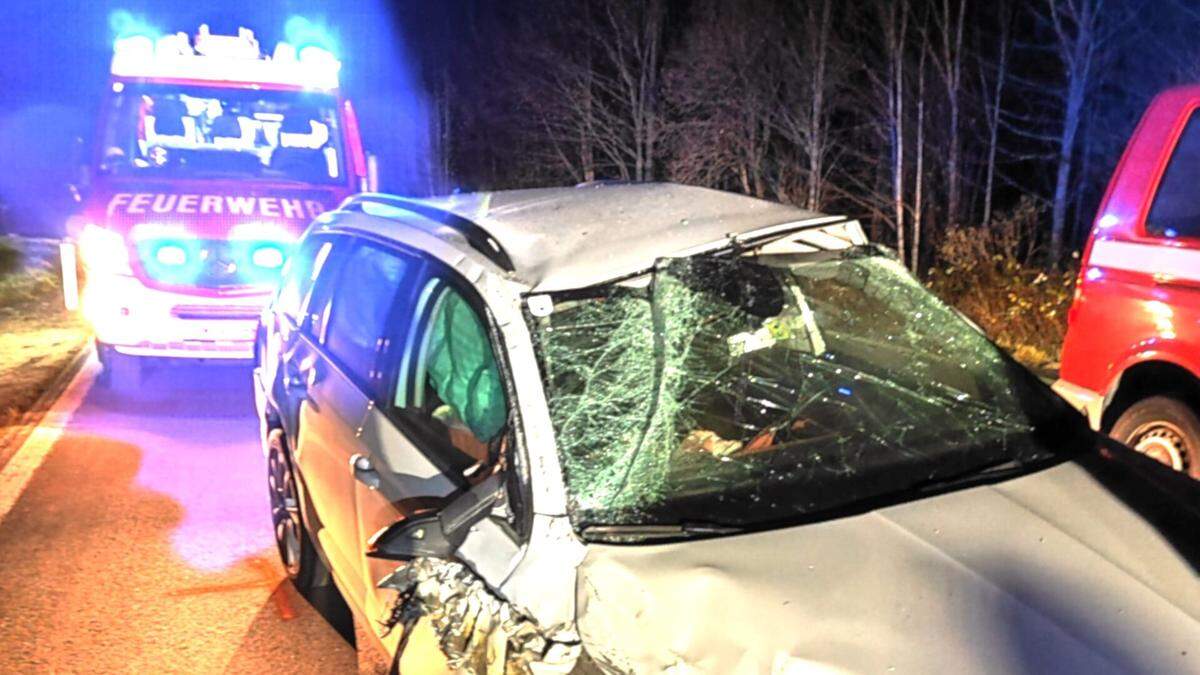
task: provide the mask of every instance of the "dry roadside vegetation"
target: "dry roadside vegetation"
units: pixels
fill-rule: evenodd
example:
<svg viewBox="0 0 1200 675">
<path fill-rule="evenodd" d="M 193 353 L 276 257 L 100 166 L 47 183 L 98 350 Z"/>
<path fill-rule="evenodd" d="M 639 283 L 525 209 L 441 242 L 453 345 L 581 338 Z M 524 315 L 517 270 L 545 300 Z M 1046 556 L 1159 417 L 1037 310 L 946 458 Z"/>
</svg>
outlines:
<svg viewBox="0 0 1200 675">
<path fill-rule="evenodd" d="M 87 336 L 85 325 L 77 314 L 67 312 L 63 309 L 59 271 L 54 263 L 25 259 L 18 245 L 13 241 L 0 237 L 0 438 L 5 437 L 12 427 L 23 424 L 40 396 L 85 343 Z"/>
<path fill-rule="evenodd" d="M 1073 264 L 1060 271 L 1049 271 L 1033 262 L 1038 253 L 1032 244 L 1039 214 L 1031 202 L 1024 201 L 1010 213 L 985 228 L 952 228 L 946 232 L 937 251 L 939 265 L 930 270 L 927 280 L 929 288 L 947 302 L 955 306 L 981 327 L 989 336 L 1026 366 L 1043 373 L 1057 369 L 1062 342 L 1066 329 L 1067 313 L 1071 305 L 1077 273 Z"/>
</svg>

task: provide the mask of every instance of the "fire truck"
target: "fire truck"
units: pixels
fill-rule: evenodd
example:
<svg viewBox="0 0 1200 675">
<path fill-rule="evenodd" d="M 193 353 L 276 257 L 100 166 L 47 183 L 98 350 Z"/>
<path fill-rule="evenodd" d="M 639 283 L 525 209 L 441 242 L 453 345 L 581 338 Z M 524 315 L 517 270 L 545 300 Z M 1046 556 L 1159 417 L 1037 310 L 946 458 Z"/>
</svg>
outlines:
<svg viewBox="0 0 1200 675">
<path fill-rule="evenodd" d="M 1165 91 L 1152 102 L 1128 144 L 1102 202 L 1085 251 L 1063 351 L 1061 375 L 1055 389 L 1087 414 L 1093 426 L 1155 459 L 1200 479 L 1200 191 L 1200 86 L 1187 86 Z"/>
<path fill-rule="evenodd" d="M 273 291 L 295 239 L 314 218 L 355 192 L 372 189 L 374 172 L 363 149 L 354 108 L 339 92 L 340 61 L 323 45 L 280 42 L 269 55 L 263 54 L 253 32 L 242 27 L 235 35 L 217 35 L 202 25 L 197 34 L 135 35 L 117 39 L 80 211 L 67 222 L 68 243 L 63 250 L 69 305 L 76 288 L 83 314 L 92 326 L 104 381 L 114 384 L 138 383 L 148 357 L 218 360 L 251 360 L 258 317 Z"/>
</svg>

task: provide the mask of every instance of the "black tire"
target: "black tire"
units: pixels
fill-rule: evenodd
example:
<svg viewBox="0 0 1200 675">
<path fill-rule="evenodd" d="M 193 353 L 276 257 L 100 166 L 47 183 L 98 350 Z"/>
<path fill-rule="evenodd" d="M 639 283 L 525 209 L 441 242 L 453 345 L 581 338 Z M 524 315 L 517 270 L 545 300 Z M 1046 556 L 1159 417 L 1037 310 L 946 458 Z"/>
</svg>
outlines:
<svg viewBox="0 0 1200 675">
<path fill-rule="evenodd" d="M 141 387 L 144 373 L 143 360 L 139 357 L 120 354 L 107 345 L 97 345 L 98 355 L 102 368 L 99 378 L 100 383 L 111 390 L 122 393 L 131 393 L 139 391 Z"/>
<path fill-rule="evenodd" d="M 1158 461 L 1200 480 L 1200 418 L 1192 407 L 1180 400 L 1165 396 L 1154 396 L 1137 402 L 1122 413 L 1113 426 L 1110 436 Z"/>
<path fill-rule="evenodd" d="M 326 575 L 323 565 L 307 530 L 300 506 L 300 488 L 287 450 L 286 439 L 281 429 L 272 429 L 268 435 L 268 487 L 270 494 L 273 529 L 281 561 L 289 578 L 300 593 L 307 596 Z"/>
</svg>

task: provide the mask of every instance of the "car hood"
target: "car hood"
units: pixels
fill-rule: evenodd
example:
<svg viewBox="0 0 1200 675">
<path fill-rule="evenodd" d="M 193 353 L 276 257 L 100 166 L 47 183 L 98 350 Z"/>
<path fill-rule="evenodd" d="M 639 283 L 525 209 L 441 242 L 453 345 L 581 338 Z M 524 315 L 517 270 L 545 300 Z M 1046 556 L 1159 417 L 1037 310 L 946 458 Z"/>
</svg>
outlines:
<svg viewBox="0 0 1200 675">
<path fill-rule="evenodd" d="M 807 672 L 1200 672 L 1200 591 L 1196 567 L 1127 500 L 1119 499 L 1094 470 L 1074 462 L 998 484 L 971 488 L 830 521 L 753 534 L 651 546 L 590 545 L 578 579 L 578 626 L 590 656 L 613 670 L 639 672 L 801 673 Z"/>
</svg>

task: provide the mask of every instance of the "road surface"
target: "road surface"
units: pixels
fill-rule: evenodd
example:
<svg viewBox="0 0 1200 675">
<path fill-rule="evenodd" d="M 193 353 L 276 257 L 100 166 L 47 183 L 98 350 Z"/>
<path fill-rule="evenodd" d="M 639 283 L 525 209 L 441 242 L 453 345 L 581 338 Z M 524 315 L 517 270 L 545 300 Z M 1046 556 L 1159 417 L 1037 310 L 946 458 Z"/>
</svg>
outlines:
<svg viewBox="0 0 1200 675">
<path fill-rule="evenodd" d="M 355 672 L 354 648 L 286 582 L 272 541 L 264 461 L 258 446 L 248 369 L 173 365 L 150 373 L 138 394 L 121 397 L 92 382 L 98 366 L 90 361 L 24 447 L 0 471 L 0 672 Z"/>
</svg>

